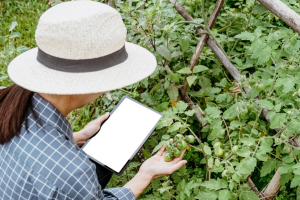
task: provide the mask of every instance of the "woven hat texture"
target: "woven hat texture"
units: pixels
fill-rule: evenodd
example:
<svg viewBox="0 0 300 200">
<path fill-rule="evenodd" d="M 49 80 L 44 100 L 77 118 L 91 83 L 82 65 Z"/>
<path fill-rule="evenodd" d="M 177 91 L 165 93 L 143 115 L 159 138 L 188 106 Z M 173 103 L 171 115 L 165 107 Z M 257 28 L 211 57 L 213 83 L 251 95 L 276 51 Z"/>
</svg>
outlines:
<svg viewBox="0 0 300 200">
<path fill-rule="evenodd" d="M 59 4 L 51 8 L 41 15 L 39 20 L 35 35 L 35 39 L 38 47 L 25 52 L 18 56 L 9 64 L 8 73 L 11 79 L 17 84 L 29 90 L 42 93 L 57 94 L 81 94 L 94 93 L 108 91 L 124 87 L 135 83 L 147 77 L 153 73 L 157 65 L 155 57 L 147 49 L 131 43 L 125 42 L 127 31 L 120 14 L 113 8 L 105 4 L 91 1 L 71 1 Z M 38 48 L 47 54 L 58 58 L 74 60 L 79 60 L 94 59 L 109 55 L 121 49 L 124 45 L 128 54 L 128 58 L 124 61 L 111 67 L 91 72 L 68 72 L 52 69 L 44 65 L 37 61 Z M 101 69 L 101 63 L 99 65 Z M 88 65 L 83 67 L 89 67 Z"/>
</svg>

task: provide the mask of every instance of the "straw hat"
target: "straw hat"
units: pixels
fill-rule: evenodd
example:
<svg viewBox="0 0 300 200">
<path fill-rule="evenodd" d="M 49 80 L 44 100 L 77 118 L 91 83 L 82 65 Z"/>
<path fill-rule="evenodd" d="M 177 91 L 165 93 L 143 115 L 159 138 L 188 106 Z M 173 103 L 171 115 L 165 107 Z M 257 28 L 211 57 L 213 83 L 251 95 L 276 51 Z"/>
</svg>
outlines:
<svg viewBox="0 0 300 200">
<path fill-rule="evenodd" d="M 25 52 L 15 58 L 8 66 L 8 73 L 11 79 L 17 84 L 29 90 L 42 93 L 55 94 L 82 94 L 104 92 L 124 87 L 135 83 L 147 77 L 153 73 L 157 65 L 155 57 L 149 51 L 142 47 L 131 43 L 125 42 L 126 36 L 126 28 L 119 13 L 114 9 L 107 5 L 101 3 L 90 1 L 69 1 L 57 5 L 49 9 L 40 17 L 35 34 L 36 43 L 38 47 Z"/>
</svg>

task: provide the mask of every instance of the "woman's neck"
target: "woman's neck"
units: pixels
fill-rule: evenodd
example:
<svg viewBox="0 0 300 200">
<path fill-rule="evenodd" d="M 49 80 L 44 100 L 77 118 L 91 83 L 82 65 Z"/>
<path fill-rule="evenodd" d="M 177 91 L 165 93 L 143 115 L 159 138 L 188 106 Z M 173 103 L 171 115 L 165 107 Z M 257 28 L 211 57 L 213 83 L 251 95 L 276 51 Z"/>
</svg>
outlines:
<svg viewBox="0 0 300 200">
<path fill-rule="evenodd" d="M 38 93 L 41 97 L 50 103 L 54 106 L 66 117 L 70 112 L 74 110 L 82 107 L 93 101 L 101 95 L 102 93 L 85 94 L 69 95 L 60 95 L 52 94 Z"/>
</svg>

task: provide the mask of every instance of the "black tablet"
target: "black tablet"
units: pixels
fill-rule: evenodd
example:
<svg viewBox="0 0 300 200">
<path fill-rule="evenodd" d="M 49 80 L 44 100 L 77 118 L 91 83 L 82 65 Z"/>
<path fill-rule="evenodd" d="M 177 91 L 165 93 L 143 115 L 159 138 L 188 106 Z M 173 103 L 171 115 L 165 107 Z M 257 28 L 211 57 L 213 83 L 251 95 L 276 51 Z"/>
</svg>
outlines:
<svg viewBox="0 0 300 200">
<path fill-rule="evenodd" d="M 103 123 L 99 132 L 94 137 L 87 141 L 82 148 L 85 153 L 93 160 L 118 175 L 122 174 L 130 162 L 155 129 L 158 122 L 163 115 L 156 111 L 127 96 L 124 96 L 114 109 L 110 113 L 110 117 Z"/>
</svg>

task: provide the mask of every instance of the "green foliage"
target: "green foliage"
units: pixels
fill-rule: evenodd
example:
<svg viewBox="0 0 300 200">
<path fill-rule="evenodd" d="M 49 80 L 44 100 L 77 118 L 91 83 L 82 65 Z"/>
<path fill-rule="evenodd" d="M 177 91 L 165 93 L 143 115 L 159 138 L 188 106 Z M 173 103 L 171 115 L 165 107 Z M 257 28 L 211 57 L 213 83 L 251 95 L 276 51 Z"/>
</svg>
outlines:
<svg viewBox="0 0 300 200">
<path fill-rule="evenodd" d="M 159 150 L 163 143 L 178 134 L 199 136 L 197 141 L 191 145 L 191 150 L 186 152 L 185 158 L 189 163 L 171 175 L 155 179 L 143 193 L 140 198 L 145 200 L 162 199 L 188 200 L 193 199 L 221 200 L 236 199 L 259 199 L 245 182 L 249 174 L 260 191 L 264 188 L 278 169 L 281 176 L 280 182 L 282 186 L 277 198 L 283 200 L 299 198 L 300 169 L 299 160 L 300 150 L 288 144 L 288 138 L 293 135 L 297 136 L 300 132 L 299 110 L 300 102 L 299 80 L 300 76 L 299 60 L 300 36 L 264 7 L 253 0 L 226 0 L 212 31 L 213 34 L 234 65 L 244 76 L 237 84 L 209 48 L 205 46 L 193 70 L 188 67 L 192 56 L 200 37 L 195 31 L 196 24 L 176 24 L 183 20 L 168 0 L 150 0 L 146 1 L 130 0 L 115 0 L 116 8 L 121 14 L 128 31 L 126 40 L 142 46 L 152 52 L 156 57 L 158 64 L 157 68 L 151 76 L 131 86 L 115 91 L 107 92 L 92 103 L 81 109 L 72 112 L 68 117 L 75 131 L 80 130 L 91 120 L 111 110 L 124 95 L 130 96 L 163 113 L 164 117 L 160 120 L 155 131 L 141 150 L 144 158 L 149 158 L 151 154 Z M 13 83 L 8 78 L 6 70 L 9 63 L 14 57 L 30 48 L 35 47 L 34 30 L 41 13 L 49 7 L 46 1 L 12 1 L 0 2 L 0 23 L 0 67 L 0 85 L 8 86 Z M 194 113 L 184 101 L 178 101 L 185 76 L 188 84 L 187 93 L 194 102 L 199 105 L 206 115 L 202 120 L 208 124 L 202 128 Z M 114 175 L 108 187 L 122 186 L 136 174 L 142 161 L 138 155 L 122 175 L 118 177 Z M 196 23 L 203 23 L 201 8 L 201 0 L 177 0 L 191 15 Z M 210 17 L 216 1 L 205 1 L 205 14 Z M 282 1 L 300 14 L 299 2 L 292 0 Z M 234 92 L 243 87 L 247 88 L 253 86 L 247 97 L 244 93 Z M 263 107 L 270 111 L 267 116 L 271 123 L 267 122 L 261 114 Z M 285 123 L 286 128 L 278 134 L 274 129 L 283 128 Z M 167 65 L 172 71 L 169 75 L 166 69 Z M 255 105 L 255 99 L 259 95 L 259 99 Z"/>
</svg>

